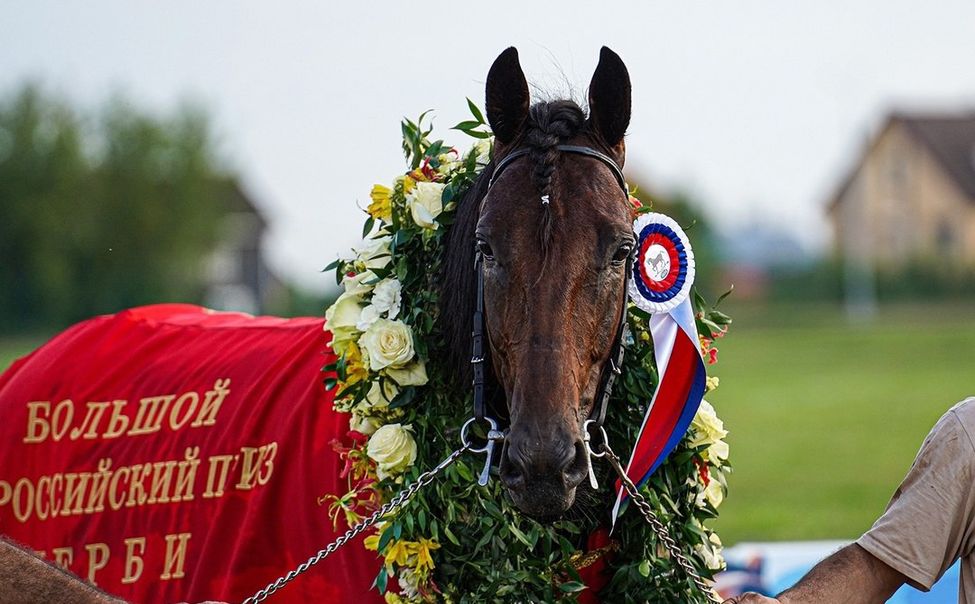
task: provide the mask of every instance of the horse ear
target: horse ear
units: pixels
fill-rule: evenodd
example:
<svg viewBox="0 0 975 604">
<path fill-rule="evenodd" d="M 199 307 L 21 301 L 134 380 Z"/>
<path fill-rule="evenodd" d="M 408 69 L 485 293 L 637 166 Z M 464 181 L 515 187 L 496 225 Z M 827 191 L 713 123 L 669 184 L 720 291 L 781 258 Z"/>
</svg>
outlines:
<svg viewBox="0 0 975 604">
<path fill-rule="evenodd" d="M 498 56 L 489 71 L 486 83 L 486 110 L 488 121 L 497 141 L 503 144 L 511 143 L 520 132 L 528 115 L 529 105 L 529 91 L 527 81 L 519 63 L 517 50 L 513 47 L 509 47 Z"/>
<path fill-rule="evenodd" d="M 631 113 L 631 85 L 627 69 L 621 58 L 616 53 L 604 46 L 600 52 L 600 57 L 589 87 L 590 128 L 611 148 L 621 153 L 624 134 L 629 124 Z"/>
</svg>

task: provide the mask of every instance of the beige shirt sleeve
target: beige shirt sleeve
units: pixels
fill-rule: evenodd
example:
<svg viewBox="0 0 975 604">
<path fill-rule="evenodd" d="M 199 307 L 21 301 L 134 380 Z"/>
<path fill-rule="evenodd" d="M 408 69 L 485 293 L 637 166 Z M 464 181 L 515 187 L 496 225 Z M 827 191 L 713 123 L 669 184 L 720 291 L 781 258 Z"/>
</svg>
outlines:
<svg viewBox="0 0 975 604">
<path fill-rule="evenodd" d="M 973 525 L 975 502 L 973 479 L 975 475 L 975 444 L 958 415 L 960 404 L 944 415 L 929 433 L 905 479 L 895 492 L 885 512 L 858 541 L 859 545 L 889 566 L 905 575 L 913 586 L 927 591 L 957 559 L 969 554 L 973 548 Z"/>
</svg>

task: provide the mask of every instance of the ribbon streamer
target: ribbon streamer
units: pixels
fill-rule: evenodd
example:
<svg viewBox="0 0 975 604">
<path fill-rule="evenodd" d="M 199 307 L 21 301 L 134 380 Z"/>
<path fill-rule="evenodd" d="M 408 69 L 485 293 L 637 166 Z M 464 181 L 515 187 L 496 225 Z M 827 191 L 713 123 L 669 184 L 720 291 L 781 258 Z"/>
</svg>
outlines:
<svg viewBox="0 0 975 604">
<path fill-rule="evenodd" d="M 638 241 L 636 261 L 633 266 L 629 290 L 631 300 L 639 307 L 651 314 L 650 327 L 659 379 L 656 391 L 645 414 L 626 472 L 638 488 L 644 485 L 682 439 L 696 413 L 705 392 L 706 371 L 689 294 L 694 277 L 694 258 L 687 236 L 676 222 L 663 214 L 647 213 L 638 217 L 633 226 Z M 617 480 L 617 499 L 611 516 L 614 524 L 628 496 Z"/>
</svg>

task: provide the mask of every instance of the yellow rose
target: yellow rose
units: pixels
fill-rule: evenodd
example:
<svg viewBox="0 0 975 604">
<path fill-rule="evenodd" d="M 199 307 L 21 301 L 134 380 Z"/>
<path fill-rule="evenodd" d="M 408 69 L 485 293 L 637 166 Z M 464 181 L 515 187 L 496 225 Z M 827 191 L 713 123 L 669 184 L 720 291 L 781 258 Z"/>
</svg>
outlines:
<svg viewBox="0 0 975 604">
<path fill-rule="evenodd" d="M 411 386 L 417 386 L 426 384 L 429 380 L 425 369 L 425 365 L 420 359 L 402 368 L 387 367 L 386 371 L 386 375 L 396 382 L 400 387 Z"/>
<path fill-rule="evenodd" d="M 399 368 L 404 366 L 414 357 L 413 338 L 411 328 L 401 321 L 379 318 L 372 323 L 359 340 L 359 344 L 368 354 L 370 368 L 374 371 L 378 371 L 387 367 Z"/>
<path fill-rule="evenodd" d="M 417 453 L 417 446 L 411 432 L 411 425 L 404 426 L 398 423 L 382 425 L 370 438 L 367 445 L 367 456 L 377 463 L 377 474 L 380 479 L 401 474 L 415 462 Z"/>
<path fill-rule="evenodd" d="M 444 187 L 443 183 L 429 182 L 419 182 L 407 197 L 406 201 L 414 220 L 418 226 L 433 230 L 437 229 L 439 225 L 435 220 L 443 210 L 442 197 Z"/>
<path fill-rule="evenodd" d="M 373 218 L 390 222 L 392 218 L 391 199 L 392 190 L 382 185 L 376 184 L 371 191 L 370 196 L 373 202 L 368 206 L 367 211 Z"/>
</svg>

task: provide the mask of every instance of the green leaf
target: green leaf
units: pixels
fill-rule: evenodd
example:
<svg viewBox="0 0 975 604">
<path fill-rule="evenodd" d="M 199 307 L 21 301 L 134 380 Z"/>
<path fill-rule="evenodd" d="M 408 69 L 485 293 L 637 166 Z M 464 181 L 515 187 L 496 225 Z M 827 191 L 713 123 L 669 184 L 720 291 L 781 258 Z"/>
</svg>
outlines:
<svg viewBox="0 0 975 604">
<path fill-rule="evenodd" d="M 471 120 L 469 121 L 464 121 L 460 122 L 450 129 L 457 130 L 466 132 L 477 128 L 483 123 Z"/>
<path fill-rule="evenodd" d="M 448 525 L 444 525 L 443 531 L 448 540 L 452 543 L 457 546 L 461 546 L 461 542 L 459 540 L 450 529 Z"/>
<path fill-rule="evenodd" d="M 372 231 L 375 224 L 375 219 L 371 216 L 365 221 L 362 232 L 362 237 L 364 238 Z"/>
<path fill-rule="evenodd" d="M 403 389 L 394 399 L 389 405 L 389 409 L 396 409 L 407 405 L 414 400 L 416 393 L 416 387 L 410 386 Z"/>
<path fill-rule="evenodd" d="M 394 535 L 391 527 L 387 526 L 383 531 L 378 542 L 377 551 L 380 552 L 384 552 L 386 548 L 393 539 Z"/>
<path fill-rule="evenodd" d="M 486 124 L 486 121 L 481 111 L 477 105 L 468 97 L 467 100 L 468 106 L 472 114 L 478 122 L 480 124 Z"/>
<path fill-rule="evenodd" d="M 646 578 L 650 576 L 650 564 L 648 560 L 644 559 L 639 563 L 638 571 L 642 576 Z"/>
<path fill-rule="evenodd" d="M 577 593 L 587 589 L 587 586 L 580 582 L 576 581 L 567 581 L 559 585 L 559 590 L 565 593 Z"/>
<path fill-rule="evenodd" d="M 513 535 L 520 541 L 530 548 L 532 547 L 532 544 L 526 535 L 514 524 L 509 524 L 508 528 Z"/>
</svg>

